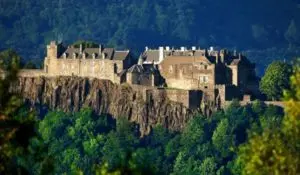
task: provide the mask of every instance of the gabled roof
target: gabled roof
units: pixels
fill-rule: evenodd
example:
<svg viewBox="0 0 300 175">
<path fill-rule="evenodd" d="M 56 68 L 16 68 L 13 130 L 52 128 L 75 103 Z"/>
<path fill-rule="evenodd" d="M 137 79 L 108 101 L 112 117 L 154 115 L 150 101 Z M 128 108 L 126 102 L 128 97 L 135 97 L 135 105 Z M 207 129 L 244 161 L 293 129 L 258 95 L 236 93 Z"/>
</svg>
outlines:
<svg viewBox="0 0 300 175">
<path fill-rule="evenodd" d="M 143 55 L 144 61 L 149 62 L 158 62 L 159 60 L 159 51 L 157 50 L 150 50 L 146 51 Z"/>
<path fill-rule="evenodd" d="M 134 65 L 130 68 L 127 71 L 127 72 L 132 73 L 151 73 L 155 74 L 159 72 L 158 71 L 155 66 L 151 65 L 140 65 L 136 64 Z"/>
<path fill-rule="evenodd" d="M 105 56 L 105 59 L 116 60 L 123 60 L 127 58 L 129 54 L 130 51 L 129 50 L 121 51 L 115 51 L 115 49 L 113 48 L 104 48 L 99 54 L 100 50 L 99 48 L 86 48 L 81 52 L 84 53 L 86 57 L 84 58 L 88 59 L 92 59 L 93 58 L 93 54 L 95 54 L 95 59 L 102 59 L 102 55 L 104 52 Z M 76 58 L 80 59 L 82 58 L 82 54 L 80 54 L 80 50 L 79 48 L 69 47 L 59 56 L 60 60 L 64 58 L 64 54 L 66 54 L 66 58 L 71 59 L 73 58 L 73 54 L 76 54 Z"/>
<path fill-rule="evenodd" d="M 207 61 L 207 62 L 211 63 L 211 60 L 207 57 L 205 55 L 205 51 L 203 50 L 195 50 L 197 51 L 187 50 L 183 51 L 179 50 L 164 50 L 164 59 L 172 57 L 172 59 L 176 60 L 181 59 L 188 59 L 184 61 L 183 62 L 193 59 L 193 61 L 195 57 L 200 58 L 200 57 Z M 145 62 L 158 62 L 159 60 L 159 50 L 147 50 L 142 55 Z"/>
<path fill-rule="evenodd" d="M 239 59 L 233 59 L 231 63 L 229 64 L 232 65 L 238 65 L 239 64 L 241 60 Z"/>
<path fill-rule="evenodd" d="M 129 50 L 125 51 L 115 51 L 114 54 L 114 60 L 123 60 L 127 58 L 129 54 Z"/>
</svg>

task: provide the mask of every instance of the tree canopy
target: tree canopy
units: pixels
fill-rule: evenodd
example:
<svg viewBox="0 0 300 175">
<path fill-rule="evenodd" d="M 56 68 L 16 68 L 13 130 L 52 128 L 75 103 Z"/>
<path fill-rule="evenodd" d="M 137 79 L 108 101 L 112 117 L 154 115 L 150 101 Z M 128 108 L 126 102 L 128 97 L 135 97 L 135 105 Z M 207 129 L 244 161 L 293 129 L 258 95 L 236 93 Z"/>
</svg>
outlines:
<svg viewBox="0 0 300 175">
<path fill-rule="evenodd" d="M 244 1 L 224 0 L 209 1 L 205 0 L 187 0 L 183 1 L 177 0 L 124 0 L 120 1 L 94 0 L 89 1 L 65 0 L 52 1 L 48 0 L 41 1 L 31 0 L 22 1 L 16 0 L 2 0 L 0 4 L 0 44 L 0 50 L 8 48 L 16 49 L 24 59 L 32 59 L 36 62 L 40 63 L 44 57 L 46 44 L 53 40 L 70 44 L 78 40 L 91 40 L 96 42 L 123 48 L 133 49 L 137 52 L 141 52 L 145 46 L 156 47 L 166 45 L 179 47 L 183 45 L 190 47 L 194 45 L 204 47 L 216 46 L 244 50 L 275 48 L 273 52 L 277 58 L 280 54 L 279 49 L 288 47 L 290 45 L 299 46 L 299 34 L 298 30 L 300 16 L 297 1 L 289 0 L 283 1 L 261 0 Z M 254 60 L 265 66 L 271 61 L 262 56 Z M 252 57 L 261 53 L 257 51 Z"/>
<path fill-rule="evenodd" d="M 291 75 L 292 71 L 292 67 L 287 63 L 282 62 L 278 61 L 275 61 L 269 65 L 266 70 L 265 74 L 262 78 L 260 84 L 260 89 L 262 93 L 266 94 L 268 98 L 274 100 L 278 100 L 282 98 L 284 90 L 289 88 L 289 78 Z"/>
<path fill-rule="evenodd" d="M 300 172 L 299 161 L 300 163 L 300 156 L 299 152 L 300 148 L 300 102 L 300 72 L 299 67 L 295 67 L 295 72 L 291 78 L 291 89 L 285 92 L 284 99 L 285 97 L 285 115 L 282 122 L 282 125 L 279 127 L 271 129 L 267 129 L 261 134 L 253 133 L 253 135 L 250 139 L 248 143 L 240 147 L 239 150 L 238 157 L 236 161 L 241 167 L 243 167 L 241 172 L 245 174 L 299 174 Z"/>
</svg>

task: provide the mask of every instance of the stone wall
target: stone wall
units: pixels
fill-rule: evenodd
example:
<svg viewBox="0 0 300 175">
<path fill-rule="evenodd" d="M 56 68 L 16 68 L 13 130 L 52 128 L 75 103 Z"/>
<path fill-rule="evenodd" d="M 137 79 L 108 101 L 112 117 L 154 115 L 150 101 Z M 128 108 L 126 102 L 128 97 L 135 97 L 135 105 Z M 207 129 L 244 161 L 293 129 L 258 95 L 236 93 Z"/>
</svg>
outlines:
<svg viewBox="0 0 300 175">
<path fill-rule="evenodd" d="M 73 76 L 86 77 L 102 79 L 111 80 L 112 82 L 120 84 L 121 82 L 120 77 L 117 76 L 117 73 L 121 72 L 123 69 L 123 61 L 117 60 L 95 59 L 50 59 L 46 58 L 45 61 L 45 72 L 51 76 Z"/>
<path fill-rule="evenodd" d="M 283 101 L 261 101 L 267 105 L 272 105 L 276 106 L 281 107 L 283 108 L 285 105 Z M 251 104 L 255 101 L 246 101 L 242 100 L 244 101 L 240 101 L 240 105 L 245 106 L 249 104 Z M 228 104 L 230 104 L 229 100 L 227 103 Z"/>
<path fill-rule="evenodd" d="M 20 71 L 19 69 L 18 76 L 21 77 L 37 77 L 44 76 L 48 75 L 43 71 L 45 70 L 31 69 L 21 69 Z"/>
<path fill-rule="evenodd" d="M 159 69 L 162 77 L 164 78 L 167 85 L 172 88 L 177 88 L 189 90 L 194 89 L 202 89 L 200 90 L 209 89 L 213 89 L 215 84 L 215 66 L 216 65 L 205 62 L 205 60 L 197 60 L 195 57 L 195 62 L 191 61 L 191 62 L 180 63 L 180 62 L 176 63 L 176 62 L 172 60 L 174 58 L 167 58 L 159 65 Z"/>
</svg>

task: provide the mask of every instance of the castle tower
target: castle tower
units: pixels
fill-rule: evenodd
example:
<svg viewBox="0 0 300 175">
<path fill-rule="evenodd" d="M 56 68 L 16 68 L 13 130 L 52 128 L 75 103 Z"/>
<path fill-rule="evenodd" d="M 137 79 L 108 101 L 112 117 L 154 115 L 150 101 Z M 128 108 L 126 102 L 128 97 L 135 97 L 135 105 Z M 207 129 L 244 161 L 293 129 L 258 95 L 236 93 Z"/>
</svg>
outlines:
<svg viewBox="0 0 300 175">
<path fill-rule="evenodd" d="M 51 41 L 49 45 L 47 45 L 47 52 L 46 59 L 44 61 L 44 69 L 45 73 L 51 74 L 55 73 L 56 69 L 57 69 L 56 67 L 56 63 L 58 55 L 58 46 L 56 42 L 55 41 Z"/>
<path fill-rule="evenodd" d="M 57 58 L 58 52 L 58 47 L 55 41 L 51 41 L 49 46 L 48 44 L 47 47 L 47 57 L 48 59 Z"/>
</svg>

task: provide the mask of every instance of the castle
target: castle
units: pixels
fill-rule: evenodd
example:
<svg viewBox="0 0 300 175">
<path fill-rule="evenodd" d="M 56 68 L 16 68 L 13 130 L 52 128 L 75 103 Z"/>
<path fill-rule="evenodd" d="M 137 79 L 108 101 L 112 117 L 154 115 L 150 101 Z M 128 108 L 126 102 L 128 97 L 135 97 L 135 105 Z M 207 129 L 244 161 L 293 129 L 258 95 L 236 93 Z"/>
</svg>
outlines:
<svg viewBox="0 0 300 175">
<path fill-rule="evenodd" d="M 116 50 L 113 48 L 105 48 L 102 44 L 95 48 L 83 48 L 81 44 L 79 47 L 70 46 L 66 47 L 53 41 L 47 47 L 47 54 L 44 61 L 44 70 L 20 70 L 19 76 L 27 77 L 42 76 L 54 77 L 59 76 L 76 76 L 103 79 L 109 80 L 117 84 L 121 84 L 126 83 L 130 85 L 143 87 L 147 90 L 156 89 L 165 91 L 168 98 L 174 101 L 181 102 L 190 107 L 199 107 L 199 101 L 204 99 L 212 101 L 222 106 L 225 102 L 234 98 L 251 98 L 259 95 L 258 86 L 258 79 L 255 74 L 255 65 L 240 53 L 223 50 L 217 51 L 212 48 L 208 49 L 201 49 L 194 47 L 190 49 L 183 47 L 176 49 L 168 47 L 159 47 L 159 49 L 150 49 L 146 47 L 144 52 L 140 56 L 138 60 L 133 58 L 129 50 Z"/>
</svg>

